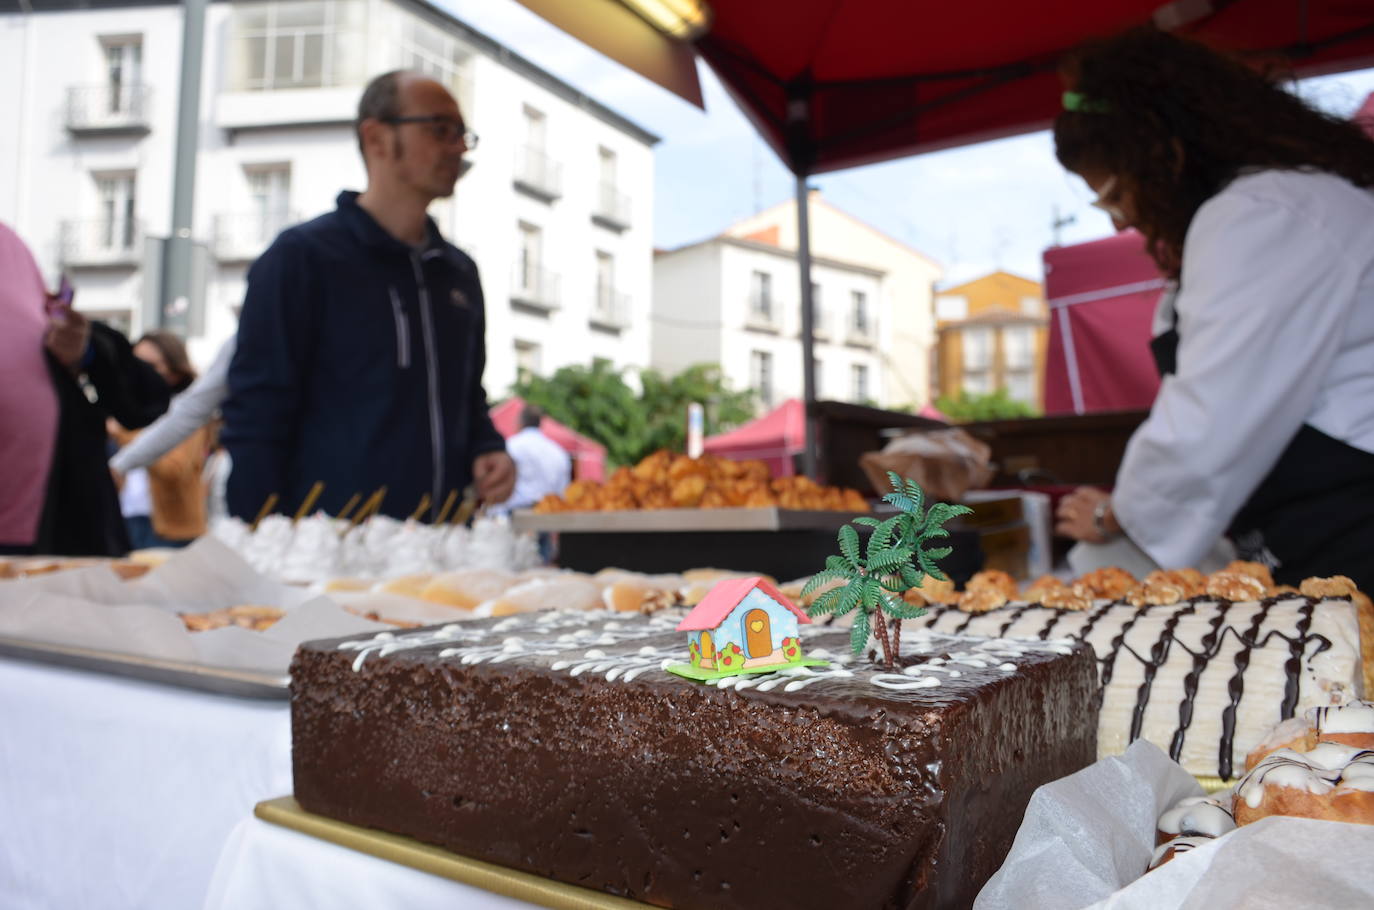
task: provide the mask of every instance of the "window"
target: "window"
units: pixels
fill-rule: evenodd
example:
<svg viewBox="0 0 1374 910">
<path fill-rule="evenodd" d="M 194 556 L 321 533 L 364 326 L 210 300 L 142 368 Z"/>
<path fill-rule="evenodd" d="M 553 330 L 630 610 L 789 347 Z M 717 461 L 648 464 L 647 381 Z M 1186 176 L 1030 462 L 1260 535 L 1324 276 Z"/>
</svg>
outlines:
<svg viewBox="0 0 1374 910">
<path fill-rule="evenodd" d="M 617 186 L 617 157 L 615 152 L 601 146 L 598 151 L 599 161 L 599 175 L 602 186 L 613 188 Z"/>
<path fill-rule="evenodd" d="M 966 371 L 988 370 L 992 364 L 992 329 L 985 327 L 972 327 L 962 330 L 963 364 Z"/>
<path fill-rule="evenodd" d="M 1007 370 L 1029 370 L 1033 365 L 1034 354 L 1033 350 L 1034 328 L 1030 326 L 1008 326 L 1002 330 L 1004 365 Z"/>
<path fill-rule="evenodd" d="M 859 364 L 853 364 L 851 368 L 852 400 L 857 403 L 863 403 L 870 400 L 869 376 L 869 369 L 867 365 Z"/>
<path fill-rule="evenodd" d="M 107 80 L 106 114 L 132 113 L 139 100 L 139 90 L 141 86 L 141 38 L 108 39 L 104 44 Z"/>
<path fill-rule="evenodd" d="M 290 164 L 246 168 L 246 175 L 248 186 L 249 212 L 253 228 L 259 240 L 267 241 L 276 236 L 289 222 L 291 174 Z"/>
<path fill-rule="evenodd" d="M 773 405 L 773 355 L 769 352 L 755 350 L 751 352 L 750 376 L 751 386 L 758 396 L 763 407 L 770 409 Z"/>
<path fill-rule="evenodd" d="M 936 297 L 935 301 L 936 317 L 938 321 L 959 321 L 968 318 L 968 298 L 958 295 L 941 295 Z"/>
<path fill-rule="evenodd" d="M 751 276 L 750 315 L 771 322 L 773 310 L 771 274 L 760 271 L 753 271 Z"/>
<path fill-rule="evenodd" d="M 814 330 L 825 335 L 825 313 L 822 300 L 821 287 L 818 283 L 812 282 L 810 286 L 812 301 L 812 316 Z"/>
<path fill-rule="evenodd" d="M 962 384 L 963 392 L 967 395 L 984 395 L 992 392 L 990 373 L 984 372 L 965 373 Z"/>
<path fill-rule="evenodd" d="M 852 327 L 855 333 L 865 337 L 869 335 L 870 329 L 866 293 L 857 290 L 851 292 L 851 309 Z"/>
<path fill-rule="evenodd" d="M 595 308 L 597 313 L 604 316 L 614 315 L 614 295 L 615 291 L 614 274 L 614 260 L 611 254 L 601 251 L 596 252 L 596 299 Z"/>
<path fill-rule="evenodd" d="M 523 378 L 527 375 L 540 376 L 542 355 L 541 347 L 538 343 L 516 339 L 514 343 L 515 358 L 518 378 Z"/>
<path fill-rule="evenodd" d="M 1020 306 L 1021 313 L 1025 315 L 1036 316 L 1041 315 L 1043 308 L 1042 302 L 1039 298 L 1032 296 L 1021 297 Z"/>
<path fill-rule="evenodd" d="M 97 203 L 99 215 L 95 234 L 98 247 L 105 250 L 127 250 L 134 246 L 136 235 L 136 193 L 135 176 L 131 174 L 108 174 L 96 176 Z"/>
<path fill-rule="evenodd" d="M 1035 401 L 1034 374 L 1030 370 L 1018 371 L 1008 371 L 1005 377 L 1005 386 L 1008 394 L 1012 399 L 1034 405 Z"/>
<path fill-rule="evenodd" d="M 527 105 L 523 109 L 523 114 L 525 138 L 525 144 L 533 150 L 542 152 L 546 144 L 546 116 L 540 111 Z"/>
<path fill-rule="evenodd" d="M 822 389 L 823 387 L 823 377 L 824 373 L 822 360 L 818 358 L 813 358 L 814 367 L 813 376 L 813 390 L 815 398 L 819 400 L 823 397 Z"/>
<path fill-rule="evenodd" d="M 347 79 L 354 36 L 365 28 L 363 0 L 292 0 L 288 2 L 234 4 L 232 26 L 234 75 L 231 81 L 240 90 L 307 88 L 342 84 Z M 445 74 L 434 72 L 426 58 L 416 53 L 415 29 L 439 30 L 410 17 L 402 30 L 400 67 L 424 70 L 437 77 Z"/>
<path fill-rule="evenodd" d="M 538 288 L 541 263 L 542 231 L 536 226 L 521 222 L 519 226 L 518 273 L 520 288 L 524 290 L 534 290 Z"/>
</svg>

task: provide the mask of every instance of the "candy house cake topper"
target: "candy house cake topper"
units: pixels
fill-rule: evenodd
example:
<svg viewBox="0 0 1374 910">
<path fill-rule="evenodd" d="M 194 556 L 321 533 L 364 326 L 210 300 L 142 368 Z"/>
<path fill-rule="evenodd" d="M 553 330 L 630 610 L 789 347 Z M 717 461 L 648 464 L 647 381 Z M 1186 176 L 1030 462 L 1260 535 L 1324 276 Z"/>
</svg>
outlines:
<svg viewBox="0 0 1374 910">
<path fill-rule="evenodd" d="M 690 664 L 674 664 L 667 667 L 668 671 L 690 679 L 704 681 L 745 674 L 770 672 L 789 667 L 826 665 L 826 661 L 803 658 L 798 623 L 811 623 L 810 618 L 767 580 L 757 576 L 720 581 L 676 628 L 689 633 Z"/>
</svg>

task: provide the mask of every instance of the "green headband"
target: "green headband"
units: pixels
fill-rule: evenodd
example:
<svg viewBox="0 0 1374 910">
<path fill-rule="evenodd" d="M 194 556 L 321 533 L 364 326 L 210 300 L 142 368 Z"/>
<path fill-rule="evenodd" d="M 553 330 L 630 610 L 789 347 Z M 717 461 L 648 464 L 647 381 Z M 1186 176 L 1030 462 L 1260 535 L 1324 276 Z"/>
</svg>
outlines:
<svg viewBox="0 0 1374 910">
<path fill-rule="evenodd" d="M 1110 112 L 1111 108 L 1107 102 L 1090 98 L 1082 93 L 1074 91 L 1064 91 L 1062 98 L 1062 106 L 1065 111 L 1097 114 Z"/>
</svg>

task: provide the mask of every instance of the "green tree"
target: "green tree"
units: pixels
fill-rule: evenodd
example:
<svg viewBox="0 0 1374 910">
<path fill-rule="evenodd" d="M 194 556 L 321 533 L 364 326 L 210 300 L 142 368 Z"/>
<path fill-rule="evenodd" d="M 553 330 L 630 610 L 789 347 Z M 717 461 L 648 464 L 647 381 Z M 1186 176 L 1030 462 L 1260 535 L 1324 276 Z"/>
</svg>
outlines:
<svg viewBox="0 0 1374 910">
<path fill-rule="evenodd" d="M 692 366 L 670 378 L 653 369 L 640 371 L 641 399 L 649 426 L 646 454 L 664 448 L 674 451 L 684 451 L 686 441 L 686 415 L 688 405 L 696 401 L 704 406 L 704 433 L 709 436 L 731 429 L 753 418 L 753 396 L 749 391 L 735 392 L 729 388 L 718 365 L 706 363 Z"/>
<path fill-rule="evenodd" d="M 1005 388 L 999 388 L 991 394 L 976 395 L 941 396 L 936 403 L 936 407 L 953 421 L 963 422 L 1037 417 L 1041 415 L 1036 409 L 1027 403 L 1011 398 Z"/>
<path fill-rule="evenodd" d="M 549 416 L 606 447 L 608 458 L 614 464 L 631 464 L 637 460 L 648 440 L 648 421 L 638 398 L 618 370 L 605 360 L 596 359 L 590 367 L 579 365 L 563 367 L 547 378 L 523 372 L 512 389 L 515 395 L 543 409 Z"/>
<path fill-rule="evenodd" d="M 857 611 L 851 627 L 851 649 L 858 655 L 871 636 L 877 638 L 883 650 L 885 668 L 892 670 L 900 651 L 901 620 L 924 615 L 924 609 L 907 604 L 901 596 L 904 591 L 919 586 L 925 575 L 945 579 L 936 562 L 951 553 L 950 547 L 926 548 L 931 541 L 948 536 L 944 522 L 971 511 L 967 506 L 935 503 L 924 509 L 924 494 L 918 484 L 888 471 L 893 491 L 882 498 L 899 512 L 883 522 L 869 516 L 856 517 L 853 523 L 872 527 L 872 534 L 863 548 L 853 525 L 842 526 L 837 537 L 841 555 L 828 557 L 825 569 L 815 575 L 801 590 L 803 599 L 833 580 L 845 582 L 819 595 L 807 610 L 812 617 L 831 613 L 838 617 Z M 893 628 L 889 637 L 888 617 Z"/>
<path fill-rule="evenodd" d="M 731 391 L 716 364 L 696 365 L 670 378 L 654 370 L 639 370 L 641 392 L 637 395 L 625 379 L 625 374 L 600 358 L 589 366 L 566 366 L 546 378 L 523 372 L 511 392 L 546 411 L 551 417 L 605 446 L 612 465 L 632 465 L 661 447 L 681 452 L 685 447 L 687 404 L 696 401 L 705 405 L 705 433 L 709 435 L 727 430 L 753 417 L 751 393 Z"/>
</svg>

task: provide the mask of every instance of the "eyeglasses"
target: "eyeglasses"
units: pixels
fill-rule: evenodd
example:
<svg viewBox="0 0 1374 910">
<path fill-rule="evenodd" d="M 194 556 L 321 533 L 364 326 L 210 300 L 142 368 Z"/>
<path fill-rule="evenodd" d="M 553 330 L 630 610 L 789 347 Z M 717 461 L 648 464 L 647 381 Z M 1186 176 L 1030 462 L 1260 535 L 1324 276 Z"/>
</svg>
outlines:
<svg viewBox="0 0 1374 910">
<path fill-rule="evenodd" d="M 411 123 L 427 125 L 435 139 L 446 144 L 452 144 L 460 141 L 469 150 L 476 148 L 479 141 L 478 134 L 467 129 L 462 122 L 442 115 L 426 115 L 424 116 L 413 116 L 381 118 L 383 122 L 391 124 L 402 124 Z"/>
</svg>

